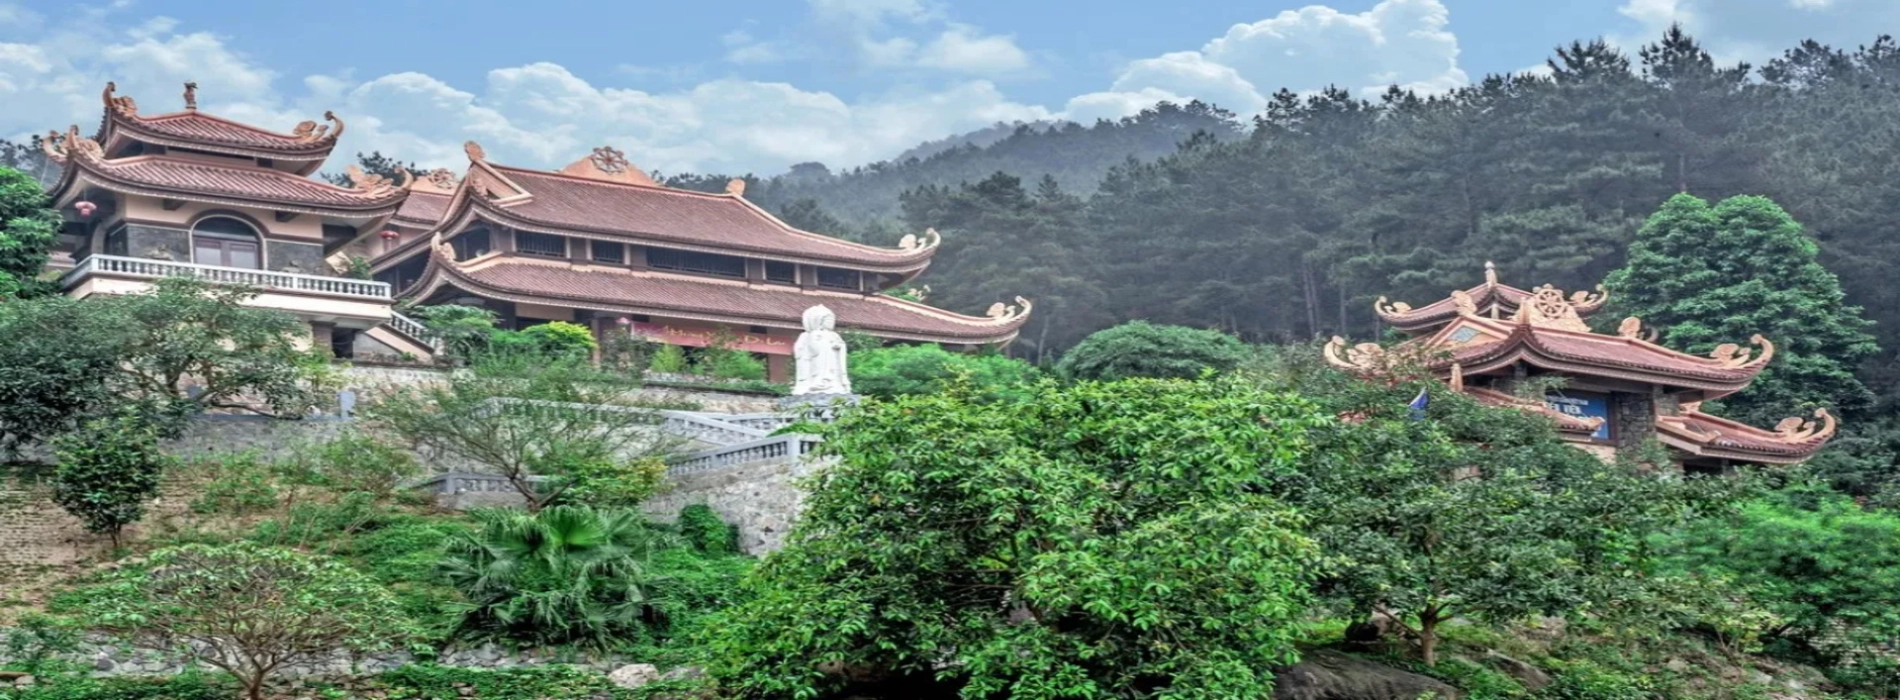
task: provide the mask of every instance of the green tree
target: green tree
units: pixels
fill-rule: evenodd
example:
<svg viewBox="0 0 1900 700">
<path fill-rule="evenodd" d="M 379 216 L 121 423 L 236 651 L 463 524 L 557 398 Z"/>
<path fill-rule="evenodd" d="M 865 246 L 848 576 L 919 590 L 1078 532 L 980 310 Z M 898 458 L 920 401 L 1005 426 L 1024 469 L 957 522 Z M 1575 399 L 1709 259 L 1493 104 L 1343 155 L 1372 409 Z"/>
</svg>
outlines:
<svg viewBox="0 0 1900 700">
<path fill-rule="evenodd" d="M 89 627 L 116 634 L 134 645 L 170 654 L 182 654 L 239 678 L 249 700 L 262 700 L 267 679 L 288 666 L 326 658 L 340 650 L 367 652 L 386 650 L 410 637 L 413 630 L 388 591 L 339 561 L 245 543 L 221 545 L 191 545 L 159 550 L 141 564 L 124 568 L 74 597 L 82 602 L 77 611 Z"/>
<path fill-rule="evenodd" d="M 1308 516 L 1311 534 L 1340 564 L 1320 589 L 1357 615 L 1384 615 L 1402 626 L 1428 665 L 1436 663 L 1440 625 L 1457 617 L 1501 623 L 1535 614 L 1566 615 L 1645 600 L 1645 582 L 1655 559 L 1645 540 L 1680 524 L 1685 515 L 1720 500 L 1723 484 L 1639 474 L 1634 468 L 1608 463 L 1561 440 L 1547 420 L 1520 410 L 1485 406 L 1430 379 L 1396 384 L 1366 382 L 1323 367 L 1306 347 L 1284 351 L 1260 378 L 1270 389 L 1298 391 L 1343 418 L 1311 433 L 1312 456 L 1267 489 Z M 1431 393 L 1428 408 L 1420 419 L 1407 406 L 1421 388 Z"/>
<path fill-rule="evenodd" d="M 652 554 L 667 544 L 639 512 L 561 505 L 532 513 L 503 509 L 477 512 L 480 529 L 451 538 L 440 566 L 447 580 L 463 595 L 462 620 L 453 636 L 467 640 L 503 640 L 540 645 L 580 645 L 605 651 L 648 640 L 649 625 L 657 627 L 645 564 Z"/>
<path fill-rule="evenodd" d="M 488 348 L 491 339 L 495 331 L 496 315 L 490 310 L 474 306 L 446 304 L 415 307 L 409 311 L 431 334 L 440 339 L 449 358 L 458 363 L 467 363 L 478 353 Z"/>
<path fill-rule="evenodd" d="M 864 395 L 885 398 L 942 392 L 960 383 L 967 383 L 978 395 L 1019 398 L 1031 393 L 1040 371 L 1028 363 L 995 353 L 954 353 L 934 344 L 900 345 L 853 352 L 848 367 L 854 391 Z"/>
<path fill-rule="evenodd" d="M 1685 572 L 1730 583 L 1732 592 L 1771 612 L 1754 633 L 1792 643 L 1837 678 L 1871 692 L 1891 693 L 1900 688 L 1900 661 L 1878 651 L 1900 635 L 1900 614 L 1891 603 L 1900 587 L 1900 515 L 1863 510 L 1847 498 L 1797 487 L 1775 497 L 1749 503 L 1731 516 L 1700 521 L 1670 537 L 1673 564 Z"/>
<path fill-rule="evenodd" d="M 1732 197 L 1715 205 L 1687 193 L 1670 199 L 1645 225 L 1630 248 L 1629 263 L 1607 280 L 1617 310 L 1663 328 L 1664 343 L 1695 353 L 1707 353 L 1722 343 L 1734 343 L 1760 333 L 1776 344 L 1776 357 L 1746 391 L 1724 400 L 1726 412 L 1744 421 L 1768 424 L 1821 406 L 1853 412 L 1871 406 L 1872 394 L 1853 373 L 1856 364 L 1879 352 L 1859 308 L 1847 304 L 1838 279 L 1818 262 L 1819 247 L 1793 218 L 1768 198 L 1749 196 Z"/>
<path fill-rule="evenodd" d="M 137 522 L 142 518 L 146 504 L 157 495 L 162 475 L 173 462 L 160 451 L 158 431 L 139 415 L 129 412 L 90 421 L 81 430 L 59 436 L 53 442 L 57 462 L 52 479 L 54 501 L 69 513 L 80 519 L 89 532 L 108 535 L 116 548 L 122 528 Z"/>
<path fill-rule="evenodd" d="M 1271 690 L 1268 668 L 1290 661 L 1319 552 L 1301 532 L 1300 517 L 1261 493 L 1262 479 L 1295 471 L 1322 419 L 1305 401 L 1224 383 L 1135 380 L 1113 384 L 1039 385 L 1031 401 L 1004 404 L 953 391 L 871 402 L 841 416 L 826 436 L 823 451 L 839 460 L 817 475 L 788 545 L 760 564 L 754 600 L 735 608 L 719 628 L 711 672 L 744 697 L 816 697 L 845 685 L 844 676 L 891 678 L 915 695 L 935 681 L 960 687 L 963 697 L 1265 697 Z"/>
<path fill-rule="evenodd" d="M 7 167 L 0 167 L 0 300 L 35 295 L 50 291 L 50 286 L 39 281 L 59 228 L 59 217 L 47 207 L 48 198 L 39 181 L 27 174 Z"/>
<path fill-rule="evenodd" d="M 326 351 L 309 348 L 309 327 L 290 313 L 247 305 L 258 293 L 251 288 L 217 285 L 182 277 L 159 280 L 150 294 L 104 295 L 86 300 L 104 322 L 119 330 L 114 345 L 121 368 L 112 381 L 120 396 L 144 402 L 170 417 L 215 408 L 245 410 L 292 419 L 333 401 L 333 377 Z"/>
<path fill-rule="evenodd" d="M 113 398 L 109 382 L 119 370 L 116 328 L 103 323 L 96 309 L 63 297 L 54 296 L 0 303 L 0 451 L 11 452 L 26 444 L 36 443 L 73 428 Z"/>
<path fill-rule="evenodd" d="M 364 416 L 411 444 L 442 457 L 467 463 L 507 479 L 532 512 L 558 502 L 578 485 L 620 493 L 616 484 L 638 483 L 654 459 L 670 453 L 682 442 L 657 429 L 662 420 L 657 411 L 623 401 L 627 385 L 579 361 L 563 362 L 524 356 L 491 356 L 436 383 L 401 388 L 366 408 Z"/>
<path fill-rule="evenodd" d="M 1234 337 L 1217 331 L 1151 324 L 1145 321 L 1132 321 L 1091 335 L 1065 353 L 1056 371 L 1066 378 L 1110 380 L 1138 377 L 1193 379 L 1208 372 L 1223 373 L 1237 368 L 1248 356 L 1248 348 Z"/>
</svg>

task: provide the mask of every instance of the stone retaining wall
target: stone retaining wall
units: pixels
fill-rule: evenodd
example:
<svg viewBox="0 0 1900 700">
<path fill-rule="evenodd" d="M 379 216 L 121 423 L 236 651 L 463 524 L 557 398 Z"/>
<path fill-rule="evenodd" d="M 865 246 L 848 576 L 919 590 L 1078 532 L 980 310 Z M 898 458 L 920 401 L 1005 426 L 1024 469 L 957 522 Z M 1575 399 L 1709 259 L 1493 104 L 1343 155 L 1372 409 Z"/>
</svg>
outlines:
<svg viewBox="0 0 1900 700">
<path fill-rule="evenodd" d="M 824 460 L 802 459 L 768 461 L 671 477 L 669 491 L 648 501 L 642 508 L 657 520 L 671 523 L 686 504 L 706 504 L 726 522 L 737 526 L 741 551 L 756 556 L 779 548 L 802 506 L 803 492 L 793 484 L 824 466 Z"/>
<path fill-rule="evenodd" d="M 761 413 L 777 411 L 778 397 L 675 387 L 645 386 L 629 392 L 632 396 L 651 401 L 681 401 L 699 404 L 700 410 L 723 413 Z M 447 370 L 428 367 L 409 367 L 370 365 L 354 365 L 342 369 L 345 386 L 367 398 L 399 387 L 440 382 L 446 375 Z"/>
<path fill-rule="evenodd" d="M 78 645 L 77 649 L 56 656 L 68 662 L 92 666 L 92 676 L 171 676 L 183 672 L 190 664 L 181 656 L 128 647 L 96 636 Z M 559 664 L 578 666 L 605 673 L 634 661 L 625 657 L 611 656 L 582 656 L 570 651 L 515 650 L 493 645 L 448 651 L 433 660 L 437 665 L 467 668 L 498 669 L 536 667 Z M 342 650 L 321 659 L 287 667 L 275 675 L 284 678 L 309 677 L 336 677 L 376 674 L 423 661 L 409 652 L 395 651 L 356 657 Z M 0 653 L 0 665 L 10 661 L 4 653 Z"/>
</svg>

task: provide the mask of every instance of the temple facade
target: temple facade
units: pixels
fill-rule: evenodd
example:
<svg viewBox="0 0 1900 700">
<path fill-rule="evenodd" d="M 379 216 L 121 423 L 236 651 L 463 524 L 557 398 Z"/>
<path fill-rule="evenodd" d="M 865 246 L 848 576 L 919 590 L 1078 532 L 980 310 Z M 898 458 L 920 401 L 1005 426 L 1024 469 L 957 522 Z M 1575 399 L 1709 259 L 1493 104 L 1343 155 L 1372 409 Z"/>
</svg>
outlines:
<svg viewBox="0 0 1900 700">
<path fill-rule="evenodd" d="M 1603 308 L 1607 295 L 1600 289 L 1567 295 L 1547 285 L 1529 291 L 1500 283 L 1493 265 L 1487 262 L 1484 283 L 1420 308 L 1380 298 L 1374 308 L 1384 323 L 1411 337 L 1391 348 L 1369 343 L 1353 345 L 1336 336 L 1325 347 L 1325 356 L 1335 367 L 1363 373 L 1391 372 L 1405 365 L 1431 372 L 1459 391 L 1488 404 L 1517 408 L 1549 417 L 1566 440 L 1607 459 L 1657 441 L 1684 471 L 1718 473 L 1743 464 L 1790 464 L 1804 461 L 1825 445 L 1836 429 L 1836 419 L 1823 408 L 1810 418 L 1790 417 L 1772 429 L 1760 429 L 1701 412 L 1701 403 L 1742 391 L 1773 358 L 1774 344 L 1757 334 L 1749 345 L 1723 344 L 1705 358 L 1656 345 L 1656 332 L 1636 318 L 1622 319 L 1614 335 L 1594 332 L 1584 320 Z"/>
<path fill-rule="evenodd" d="M 603 147 L 556 171 L 492 163 L 477 143 L 466 144 L 467 168 L 385 178 L 348 167 L 349 186 L 335 186 L 311 177 L 327 160 L 345 124 L 332 113 L 280 133 L 199 112 L 194 85 L 186 85 L 183 110 L 149 116 L 108 83 L 101 127 L 89 136 L 76 126 L 47 138 L 48 155 L 64 168 L 51 196 L 65 223 L 54 265 L 65 269 L 61 284 L 70 296 L 140 292 L 160 277 L 186 275 L 261 289 L 257 304 L 293 312 L 311 324 L 314 340 L 345 357 L 404 356 L 426 359 L 434 352 L 422 326 L 393 310 L 407 304 L 465 304 L 491 309 L 510 330 L 554 320 L 582 324 L 602 338 L 617 332 L 690 348 L 720 341 L 764 357 L 774 380 L 785 380 L 804 309 L 823 304 L 836 314 L 838 326 L 891 341 L 940 343 L 953 348 L 1008 344 L 1028 318 L 1030 302 L 996 303 L 985 316 L 962 315 L 884 294 L 922 274 L 940 245 L 935 230 L 906 236 L 892 248 L 863 245 L 793 228 L 744 198 L 744 180 L 733 180 L 721 194 L 662 187 L 611 147 Z M 367 266 L 369 279 L 344 277 Z"/>
</svg>

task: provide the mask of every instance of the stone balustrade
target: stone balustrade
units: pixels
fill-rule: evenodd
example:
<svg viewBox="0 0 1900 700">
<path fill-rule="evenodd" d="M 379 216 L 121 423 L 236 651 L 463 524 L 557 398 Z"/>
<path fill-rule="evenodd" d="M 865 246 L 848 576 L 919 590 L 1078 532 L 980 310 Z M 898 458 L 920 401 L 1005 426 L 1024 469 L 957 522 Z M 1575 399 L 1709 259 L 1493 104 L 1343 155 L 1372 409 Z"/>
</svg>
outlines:
<svg viewBox="0 0 1900 700">
<path fill-rule="evenodd" d="M 71 288 L 89 277 L 100 276 L 154 280 L 169 277 L 189 277 L 217 284 L 242 285 L 270 291 L 282 291 L 382 301 L 392 300 L 392 291 L 388 283 L 357 279 L 193 264 L 170 261 L 103 255 L 90 255 L 61 277 L 62 288 Z"/>
<path fill-rule="evenodd" d="M 763 438 L 758 440 L 719 447 L 688 454 L 669 460 L 668 476 L 672 477 L 766 461 L 795 461 L 813 452 L 821 439 L 815 435 L 787 434 Z"/>
</svg>

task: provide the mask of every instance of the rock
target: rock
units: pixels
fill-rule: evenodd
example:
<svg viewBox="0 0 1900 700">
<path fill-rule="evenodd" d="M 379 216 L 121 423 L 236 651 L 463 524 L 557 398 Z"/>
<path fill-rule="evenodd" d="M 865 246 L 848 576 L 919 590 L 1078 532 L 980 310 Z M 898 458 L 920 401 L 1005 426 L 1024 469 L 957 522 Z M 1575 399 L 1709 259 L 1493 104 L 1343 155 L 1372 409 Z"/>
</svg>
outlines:
<svg viewBox="0 0 1900 700">
<path fill-rule="evenodd" d="M 104 673 L 110 673 L 117 667 L 117 663 L 108 656 L 101 654 L 95 659 L 94 668 L 98 671 Z"/>
<path fill-rule="evenodd" d="M 1304 659 L 1296 665 L 1276 670 L 1274 700 L 1415 700 L 1429 693 L 1441 700 L 1458 700 L 1464 696 L 1459 690 L 1437 680 L 1331 650 L 1317 650 L 1306 654 Z"/>
<path fill-rule="evenodd" d="M 33 675 L 23 674 L 13 680 L 13 686 L 17 688 L 22 688 L 35 685 L 36 680 Z"/>
<path fill-rule="evenodd" d="M 1552 684 L 1553 680 L 1547 673 L 1534 665 L 1491 650 L 1483 659 L 1484 664 L 1515 678 L 1526 690 L 1535 691 Z"/>
<path fill-rule="evenodd" d="M 661 675 L 657 667 L 651 664 L 640 663 L 621 666 L 610 673 L 609 678 L 616 686 L 630 689 L 640 687 L 660 679 Z"/>
</svg>

